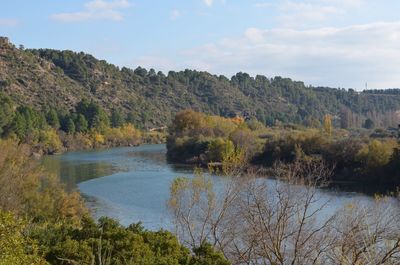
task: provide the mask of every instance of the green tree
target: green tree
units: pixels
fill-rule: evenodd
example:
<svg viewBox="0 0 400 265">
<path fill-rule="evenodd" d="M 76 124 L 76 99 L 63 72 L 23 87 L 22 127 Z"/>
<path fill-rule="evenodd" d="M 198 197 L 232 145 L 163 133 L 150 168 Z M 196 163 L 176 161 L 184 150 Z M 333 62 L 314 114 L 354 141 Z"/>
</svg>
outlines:
<svg viewBox="0 0 400 265">
<path fill-rule="evenodd" d="M 121 127 L 124 123 L 124 118 L 122 113 L 121 110 L 117 109 L 112 109 L 111 116 L 111 126 L 114 128 Z"/>
<path fill-rule="evenodd" d="M 376 126 L 375 125 L 372 119 L 369 118 L 365 120 L 364 124 L 364 128 L 368 129 L 372 129 Z"/>
<path fill-rule="evenodd" d="M 90 102 L 86 100 L 81 100 L 83 101 L 79 102 L 76 109 L 78 114 L 83 114 L 88 122 L 88 125 L 90 129 L 96 129 L 101 131 L 108 127 L 109 127 L 109 119 L 107 115 L 104 110 L 98 104 L 93 101 Z"/>
<path fill-rule="evenodd" d="M 25 119 L 25 116 L 18 112 L 16 112 L 13 119 L 9 129 L 7 133 L 9 134 L 14 133 L 18 136 L 19 139 L 21 139 L 25 137 L 27 133 L 27 123 Z"/>
<path fill-rule="evenodd" d="M 63 124 L 62 129 L 69 134 L 74 134 L 76 130 L 75 124 L 73 120 L 70 116 L 68 116 L 64 118 L 64 120 Z"/>
<path fill-rule="evenodd" d="M 60 127 L 60 123 L 57 112 L 53 109 L 51 109 L 46 115 L 46 120 L 48 125 L 49 125 L 55 129 L 59 129 Z"/>
<path fill-rule="evenodd" d="M 193 251 L 195 255 L 190 262 L 189 265 L 230 265 L 231 263 L 225 258 L 221 252 L 215 251 L 211 244 L 204 242 L 198 247 L 193 249 Z"/>
<path fill-rule="evenodd" d="M 83 115 L 79 113 L 76 117 L 74 121 L 75 125 L 75 128 L 77 132 L 87 132 L 88 128 L 88 123 L 84 115 Z"/>
<path fill-rule="evenodd" d="M 24 139 L 30 134 L 34 133 L 36 131 L 44 129 L 46 125 L 45 117 L 40 113 L 34 110 L 31 107 L 23 106 L 18 107 L 13 120 L 11 123 L 10 128 L 8 133 L 15 133 L 20 139 Z"/>
<path fill-rule="evenodd" d="M 26 235 L 26 223 L 18 219 L 12 214 L 8 212 L 4 212 L 0 209 L 0 265 L 23 265 L 30 264 L 34 265 L 45 264 L 45 262 L 38 254 L 38 247 L 35 242 L 29 239 Z"/>
<path fill-rule="evenodd" d="M 215 162 L 222 162 L 225 158 L 229 156 L 233 153 L 235 152 L 235 147 L 232 141 L 228 140 L 225 140 L 221 138 L 218 138 L 214 139 L 209 143 L 207 151 L 209 160 Z"/>
<path fill-rule="evenodd" d="M 6 127 L 10 124 L 13 119 L 14 115 L 14 109 L 12 100 L 7 96 L 2 93 L 0 93 L 0 136 L 4 133 L 5 127 Z"/>
</svg>

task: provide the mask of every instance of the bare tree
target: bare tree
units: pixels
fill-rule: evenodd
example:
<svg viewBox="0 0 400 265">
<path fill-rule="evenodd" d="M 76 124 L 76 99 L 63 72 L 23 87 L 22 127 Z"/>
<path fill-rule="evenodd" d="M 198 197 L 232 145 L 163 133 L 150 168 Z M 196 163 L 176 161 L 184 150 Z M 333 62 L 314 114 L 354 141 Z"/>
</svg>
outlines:
<svg viewBox="0 0 400 265">
<path fill-rule="evenodd" d="M 257 177 L 257 172 L 245 173 L 241 170 L 231 172 L 231 176 L 213 181 L 210 176 L 197 172 L 194 178 L 178 178 L 172 185 L 169 206 L 174 217 L 178 237 L 185 244 L 191 247 L 198 247 L 203 241 L 209 241 L 218 249 L 234 264 L 288 264 L 292 265 L 315 264 L 399 264 L 400 239 L 399 232 L 400 221 L 397 212 L 382 200 L 372 210 L 355 205 L 333 213 L 326 212 L 329 201 L 322 198 L 319 187 L 326 184 L 326 181 L 333 171 L 320 161 L 299 162 L 289 165 L 278 164 L 274 170 L 276 180 Z"/>
<path fill-rule="evenodd" d="M 367 206 L 358 204 L 350 204 L 343 208 L 334 224 L 333 228 L 337 237 L 334 248 L 331 249 L 329 254 L 330 264 L 339 264 L 343 265 L 354 264 L 400 264 L 400 216 L 397 207 L 394 207 L 389 198 L 377 198 L 374 205 Z"/>
</svg>

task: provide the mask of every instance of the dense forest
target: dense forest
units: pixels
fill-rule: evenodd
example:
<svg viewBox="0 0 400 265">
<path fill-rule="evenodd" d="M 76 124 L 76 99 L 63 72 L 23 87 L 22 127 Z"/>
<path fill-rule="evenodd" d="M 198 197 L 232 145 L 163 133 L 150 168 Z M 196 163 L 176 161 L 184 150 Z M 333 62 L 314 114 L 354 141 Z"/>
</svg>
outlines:
<svg viewBox="0 0 400 265">
<path fill-rule="evenodd" d="M 202 112 L 227 117 L 238 115 L 248 118 L 255 117 L 264 124 L 271 125 L 290 123 L 309 125 L 322 121 L 325 114 L 331 114 L 334 126 L 344 128 L 357 128 L 365 126 L 385 127 L 397 126 L 400 107 L 400 96 L 394 89 L 387 92 L 369 91 L 357 92 L 351 89 L 328 88 L 307 86 L 302 82 L 280 77 L 269 78 L 259 75 L 253 77 L 245 73 L 238 73 L 230 78 L 192 70 L 188 70 L 177 72 L 171 71 L 166 74 L 138 67 L 134 70 L 124 67 L 120 68 L 82 52 L 62 51 L 46 49 L 31 49 L 17 48 L 3 37 L 0 42 L 0 90 L 7 95 L 18 105 L 24 104 L 42 112 L 44 108 L 56 108 L 71 112 L 83 98 L 98 103 L 110 116 L 113 109 L 118 109 L 126 116 L 130 116 L 133 123 L 139 128 L 161 127 L 169 124 L 178 111 L 189 108 Z"/>
<path fill-rule="evenodd" d="M 136 129 L 130 116 L 124 116 L 118 109 L 113 109 L 109 116 L 106 112 L 99 104 L 85 99 L 80 101 L 71 111 L 47 107 L 42 110 L 37 110 L 27 105 L 16 105 L 10 97 L 0 91 L 0 137 L 7 139 L 15 139 L 32 147 L 33 152 L 39 154 L 52 154 L 70 150 L 84 149 L 104 147 L 127 146 L 137 145 L 146 141 L 154 142 L 158 142 L 162 141 L 162 135 L 157 132 L 143 132 Z"/>
</svg>

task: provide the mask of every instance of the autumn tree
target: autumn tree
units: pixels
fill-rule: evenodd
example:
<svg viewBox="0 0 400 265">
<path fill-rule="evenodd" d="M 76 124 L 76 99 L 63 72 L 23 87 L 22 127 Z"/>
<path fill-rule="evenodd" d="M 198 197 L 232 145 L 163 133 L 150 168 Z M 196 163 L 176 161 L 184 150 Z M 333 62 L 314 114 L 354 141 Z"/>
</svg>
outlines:
<svg viewBox="0 0 400 265">
<path fill-rule="evenodd" d="M 324 129 L 327 134 L 330 135 L 332 134 L 333 127 L 332 126 L 332 116 L 328 114 L 327 113 L 324 117 Z"/>
</svg>

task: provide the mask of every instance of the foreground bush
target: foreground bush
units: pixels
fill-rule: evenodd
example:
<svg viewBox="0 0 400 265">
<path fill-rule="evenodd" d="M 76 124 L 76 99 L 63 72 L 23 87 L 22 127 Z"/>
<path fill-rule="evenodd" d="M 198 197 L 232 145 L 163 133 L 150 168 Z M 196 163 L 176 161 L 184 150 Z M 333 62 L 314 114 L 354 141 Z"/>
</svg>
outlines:
<svg viewBox="0 0 400 265">
<path fill-rule="evenodd" d="M 146 230 L 138 223 L 125 228 L 116 221 L 109 218 L 101 218 L 97 223 L 89 216 L 78 193 L 66 193 L 57 178 L 46 173 L 31 156 L 31 149 L 26 145 L 22 145 L 10 140 L 0 142 L 0 208 L 0 265 L 40 265 L 44 264 L 67 265 L 112 265 L 116 264 L 139 265 L 212 265 L 222 265 L 229 264 L 223 256 L 208 245 L 193 251 L 181 245 L 175 236 L 169 232 L 161 230 L 155 232 Z M 129 134 L 133 132 L 130 128 L 126 128 Z"/>
</svg>

